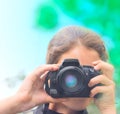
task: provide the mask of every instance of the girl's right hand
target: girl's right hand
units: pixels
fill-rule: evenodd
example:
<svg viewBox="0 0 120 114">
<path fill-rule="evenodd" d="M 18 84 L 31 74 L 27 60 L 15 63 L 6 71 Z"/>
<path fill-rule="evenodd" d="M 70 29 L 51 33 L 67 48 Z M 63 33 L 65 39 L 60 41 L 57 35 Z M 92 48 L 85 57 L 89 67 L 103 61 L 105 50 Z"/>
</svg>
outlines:
<svg viewBox="0 0 120 114">
<path fill-rule="evenodd" d="M 61 102 L 66 100 L 64 99 L 57 99 L 57 100 L 49 96 L 44 89 L 44 84 L 47 72 L 49 71 L 53 71 L 58 70 L 59 66 L 58 68 L 58 65 L 54 65 L 56 64 L 52 65 L 44 65 L 34 70 L 34 72 L 33 72 L 28 76 L 26 78 L 23 82 L 22 85 L 16 95 L 16 96 L 19 100 L 20 101 L 21 109 L 19 106 L 20 111 L 24 111 L 34 107 L 38 105 L 50 102 Z"/>
</svg>

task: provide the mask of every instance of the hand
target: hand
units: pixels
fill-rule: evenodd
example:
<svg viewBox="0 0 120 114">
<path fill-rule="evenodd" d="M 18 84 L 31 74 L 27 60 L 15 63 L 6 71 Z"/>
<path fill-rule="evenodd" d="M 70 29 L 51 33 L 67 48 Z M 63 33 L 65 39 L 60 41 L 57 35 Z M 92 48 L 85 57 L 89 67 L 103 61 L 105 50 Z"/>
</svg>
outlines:
<svg viewBox="0 0 120 114">
<path fill-rule="evenodd" d="M 98 93 L 102 93 L 102 96 L 100 98 L 94 99 L 94 101 L 96 105 L 101 112 L 103 114 L 116 114 L 115 103 L 115 84 L 112 79 L 113 74 L 114 70 L 113 72 L 113 66 L 105 62 L 98 60 L 100 61 L 93 62 L 94 68 L 97 70 L 101 70 L 103 74 L 102 74 L 91 79 L 88 85 L 90 86 L 88 87 L 91 87 L 95 85 L 100 83 L 104 85 L 100 86 L 98 86 L 94 88 L 91 91 L 91 95 L 89 96 L 93 97 Z"/>
<path fill-rule="evenodd" d="M 45 92 L 44 87 L 44 82 L 46 77 L 46 73 L 49 71 L 54 71 L 58 69 L 58 66 L 56 65 L 45 65 L 40 67 L 39 67 L 32 73 L 27 77 L 26 78 L 22 84 L 22 85 L 17 93 L 16 97 L 17 96 L 18 97 L 19 96 L 21 104 L 21 107 L 19 107 L 20 111 L 24 111 L 29 109 L 35 106 L 46 103 L 51 102 L 58 102 L 65 101 L 65 99 L 57 99 L 57 100 L 51 97 Z"/>
<path fill-rule="evenodd" d="M 100 60 L 93 62 L 94 68 L 94 69 L 99 70 L 101 70 L 104 75 L 108 77 L 108 78 L 112 80 L 113 78 L 114 71 L 114 67 L 110 64 L 101 60 Z"/>
</svg>

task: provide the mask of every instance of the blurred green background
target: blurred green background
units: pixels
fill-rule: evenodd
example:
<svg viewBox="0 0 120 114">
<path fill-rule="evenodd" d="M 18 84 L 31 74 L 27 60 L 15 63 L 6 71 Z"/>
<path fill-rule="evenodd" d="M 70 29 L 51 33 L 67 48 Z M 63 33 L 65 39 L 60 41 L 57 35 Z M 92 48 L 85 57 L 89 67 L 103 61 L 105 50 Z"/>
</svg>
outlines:
<svg viewBox="0 0 120 114">
<path fill-rule="evenodd" d="M 113 64 L 115 68 L 115 72 L 114 79 L 115 80 L 117 93 L 116 94 L 116 104 L 118 111 L 119 114 L 120 112 L 120 96 L 119 98 L 120 90 L 120 0 L 75 0 L 49 0 L 40 5 L 37 9 L 36 15 L 35 20 L 36 18 L 36 25 L 39 29 L 39 27 L 43 28 L 47 30 L 55 29 L 56 27 L 60 26 L 61 23 L 64 23 L 64 16 L 63 17 L 63 19 L 61 19 L 62 17 L 60 16 L 64 15 L 72 22 L 68 24 L 72 24 L 73 22 L 78 25 L 87 27 L 95 31 L 100 34 L 105 42 L 107 49 L 109 53 L 109 61 Z M 92 114 L 94 113 L 93 111 Z"/>
<path fill-rule="evenodd" d="M 9 37 L 9 41 L 15 42 L 16 45 L 10 44 L 11 50 L 8 49 L 8 51 L 14 50 L 17 54 L 11 58 L 15 61 L 12 61 L 16 63 L 9 63 L 10 66 L 11 64 L 17 68 L 18 64 L 22 66 L 17 69 L 13 71 L 18 71 L 13 75 L 15 76 L 8 76 L 7 75 L 5 79 L 9 87 L 13 87 L 18 84 L 20 80 L 23 80 L 27 73 L 31 71 L 37 66 L 40 64 L 45 63 L 45 56 L 48 43 L 54 34 L 61 28 L 68 25 L 75 25 L 84 26 L 90 29 L 91 29 L 101 35 L 103 40 L 104 40 L 106 46 L 109 53 L 109 62 L 113 64 L 115 68 L 114 80 L 116 84 L 116 101 L 117 113 L 120 114 L 120 96 L 119 98 L 120 90 L 120 0 L 31 0 L 29 1 L 19 0 L 16 2 L 13 0 L 9 3 L 8 2 L 4 3 L 9 5 L 5 6 L 9 8 L 11 2 L 11 10 L 13 7 L 14 9 L 10 11 L 17 15 L 15 15 L 11 17 L 11 12 L 10 15 L 8 14 L 11 18 L 7 18 L 7 21 L 3 20 L 1 24 L 6 22 L 13 23 L 10 25 L 5 25 L 5 24 L 2 26 L 6 26 L 5 31 L 9 32 L 11 28 L 13 34 L 18 34 L 18 35 Z M 94 110 L 92 110 L 94 106 L 93 107 L 93 103 L 88 109 L 90 112 L 90 114 L 98 114 L 97 108 L 94 108 Z M 20 54 L 19 56 L 18 51 L 16 51 L 13 49 L 18 48 Z M 8 40 L 5 32 L 3 36 Z M 4 39 L 0 39 L 2 41 L 0 42 L 5 42 Z M 17 27 L 18 31 L 16 33 L 15 31 Z M 1 28 L 0 31 L 2 32 L 3 28 Z M 16 62 L 14 58 L 15 57 L 16 58 L 17 56 Z M 16 8 L 20 5 L 19 9 Z M 7 29 L 7 27 L 10 27 L 10 29 Z M 17 63 L 19 59 L 20 63 Z M 3 14 L 8 13 L 7 11 Z M 32 15 L 29 15 L 28 17 L 28 13 Z M 9 19 L 13 20 L 15 21 L 9 21 L 11 20 Z M 21 43 L 20 47 L 19 43 Z M 12 28 L 11 27 L 14 27 L 14 29 Z M 2 64 L 1 67 L 3 68 Z"/>
</svg>

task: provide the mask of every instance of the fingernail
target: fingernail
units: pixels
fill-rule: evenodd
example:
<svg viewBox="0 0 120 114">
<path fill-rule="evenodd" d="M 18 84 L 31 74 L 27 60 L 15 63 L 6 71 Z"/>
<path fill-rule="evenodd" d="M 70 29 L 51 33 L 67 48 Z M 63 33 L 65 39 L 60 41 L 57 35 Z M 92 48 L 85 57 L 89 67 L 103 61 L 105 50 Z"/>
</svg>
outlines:
<svg viewBox="0 0 120 114">
<path fill-rule="evenodd" d="M 88 86 L 91 87 L 92 86 L 89 82 Z"/>
<path fill-rule="evenodd" d="M 93 67 L 95 68 L 93 69 L 98 70 L 98 67 L 96 66 Z"/>
</svg>

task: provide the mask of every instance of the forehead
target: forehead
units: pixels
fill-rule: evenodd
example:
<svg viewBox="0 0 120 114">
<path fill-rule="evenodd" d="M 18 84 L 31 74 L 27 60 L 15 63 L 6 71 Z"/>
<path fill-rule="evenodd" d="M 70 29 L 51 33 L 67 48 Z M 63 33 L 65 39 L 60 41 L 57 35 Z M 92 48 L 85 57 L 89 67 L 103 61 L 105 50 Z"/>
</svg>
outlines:
<svg viewBox="0 0 120 114">
<path fill-rule="evenodd" d="M 100 59 L 98 52 L 92 49 L 87 48 L 84 46 L 79 46 L 75 47 L 71 49 L 67 52 L 63 54 L 62 55 L 59 60 L 58 63 L 60 63 L 61 65 L 61 63 L 64 59 L 71 58 L 78 59 L 81 65 L 91 65 L 92 67 L 92 62 L 93 62 Z"/>
</svg>

